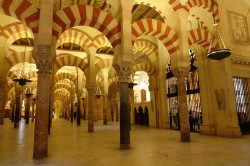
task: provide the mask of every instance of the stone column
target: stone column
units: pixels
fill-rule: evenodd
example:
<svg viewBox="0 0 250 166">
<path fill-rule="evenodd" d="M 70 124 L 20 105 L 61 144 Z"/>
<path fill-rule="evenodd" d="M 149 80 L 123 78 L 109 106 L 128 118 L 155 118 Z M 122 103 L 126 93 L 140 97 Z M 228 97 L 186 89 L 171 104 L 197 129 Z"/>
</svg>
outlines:
<svg viewBox="0 0 250 166">
<path fill-rule="evenodd" d="M 199 76 L 201 93 L 202 121 L 201 132 L 202 134 L 215 135 L 229 137 L 237 137 L 241 136 L 240 128 L 239 128 L 236 108 L 236 104 L 233 83 L 232 68 L 230 58 L 223 60 L 219 61 L 207 60 L 197 63 Z"/>
<path fill-rule="evenodd" d="M 55 44 L 55 40 L 53 40 L 52 30 L 53 20 L 53 16 L 54 0 L 40 0 L 40 8 L 39 29 L 38 33 L 35 37 L 33 51 L 32 55 L 36 62 L 37 67 L 38 71 L 37 89 L 36 112 L 36 116 L 34 134 L 34 140 L 33 159 L 41 159 L 47 157 L 48 153 L 48 137 L 49 115 L 49 105 L 50 101 L 49 98 L 50 94 L 51 76 L 52 65 L 54 62 L 56 57 Z"/>
<path fill-rule="evenodd" d="M 36 98 L 33 98 L 32 101 L 32 108 L 31 117 L 31 121 L 34 122 L 34 115 L 35 111 L 33 110 L 35 110 L 35 106 Z"/>
<path fill-rule="evenodd" d="M 20 99 L 21 101 L 21 96 L 23 89 L 18 83 L 14 83 L 16 84 L 15 86 L 16 106 L 15 111 L 14 124 L 14 128 L 18 128 L 19 127 L 20 113 L 21 107 L 20 109 L 21 105 L 21 103 Z"/>
<path fill-rule="evenodd" d="M 157 90 L 159 89 L 156 94 L 157 94 L 157 108 L 158 106 L 157 115 L 157 122 L 160 128 L 170 128 L 168 114 L 168 105 L 167 98 L 166 93 L 167 95 L 166 84 L 166 74 L 165 76 L 167 61 L 168 54 L 166 49 L 162 42 L 158 41 L 157 43 L 159 52 L 158 61 L 158 70 L 157 83 L 156 88 L 157 86 Z"/>
<path fill-rule="evenodd" d="M 103 124 L 106 125 L 107 125 L 108 117 L 107 112 L 108 114 L 108 85 L 109 87 L 108 82 L 108 72 L 109 70 L 105 68 L 106 69 L 102 69 L 103 71 L 102 70 L 104 81 L 104 92 L 103 96 L 104 94 L 103 98 L 104 100 L 103 115 Z"/>
<path fill-rule="evenodd" d="M 159 114 L 158 105 L 156 101 L 157 97 L 157 85 L 155 79 L 156 79 L 155 76 L 150 76 L 149 81 L 149 83 L 150 97 L 151 101 L 152 111 L 155 112 L 150 119 L 151 120 L 150 125 L 151 126 L 159 127 L 159 119 L 156 117 L 160 117 L 157 115 Z M 152 118 L 153 117 L 155 118 Z"/>
<path fill-rule="evenodd" d="M 130 114 L 129 95 L 129 89 L 128 87 L 129 77 L 131 73 L 130 64 L 127 64 L 127 66 L 120 67 L 118 71 L 119 75 L 120 100 L 120 149 L 129 149 L 130 147 L 130 122 L 129 117 L 130 119 Z"/>
<path fill-rule="evenodd" d="M 88 132 L 94 132 L 94 121 L 93 114 L 94 106 L 93 102 L 94 100 L 95 84 L 93 83 L 89 83 L 88 88 Z"/>
<path fill-rule="evenodd" d="M 116 118 L 116 122 L 119 122 L 120 117 L 119 114 L 119 101 L 117 98 L 114 103 L 115 105 Z"/>
<path fill-rule="evenodd" d="M 74 116 L 73 118 L 74 110 L 74 100 L 75 94 L 73 90 L 73 82 L 71 82 L 71 86 L 70 101 L 71 105 L 70 110 L 70 122 L 73 123 L 74 119 L 73 120 Z"/>
<path fill-rule="evenodd" d="M 29 117 L 30 113 L 30 97 L 32 96 L 27 95 L 26 98 L 25 111 L 25 118 L 26 124 L 29 124 L 29 120 L 30 116 Z"/>
<path fill-rule="evenodd" d="M 6 102 L 7 96 L 6 90 L 7 86 L 7 83 L 3 82 L 5 83 L 1 82 L 0 85 L 0 125 L 3 125 L 4 123 L 4 115 Z"/>
<path fill-rule="evenodd" d="M 187 106 L 186 85 L 185 79 L 188 75 L 188 72 L 189 68 L 180 67 L 176 69 L 174 69 L 172 70 L 174 74 L 174 75 L 177 79 L 178 93 L 178 103 L 180 122 L 180 127 L 181 141 L 184 142 L 190 142 L 190 131 L 189 118 L 189 114 Z"/>
<path fill-rule="evenodd" d="M 11 105 L 12 103 L 11 110 L 12 108 L 11 115 L 11 122 L 14 122 L 15 114 L 15 108 L 16 104 L 15 95 L 16 94 L 12 95 L 12 100 L 11 98 L 12 102 Z"/>
<path fill-rule="evenodd" d="M 50 81 L 50 75 L 49 66 L 39 66 L 38 71 L 37 93 L 36 108 L 35 132 L 34 133 L 34 146 L 33 157 L 36 159 L 40 159 L 46 157 L 47 157 L 48 149 L 48 133 L 49 113 L 49 101 Z"/>
<path fill-rule="evenodd" d="M 96 102 L 96 98 L 94 95 L 96 87 L 95 81 L 96 82 L 95 62 L 96 48 L 92 47 L 91 47 L 86 50 L 88 57 L 88 64 L 89 64 L 86 70 L 87 70 L 86 78 L 87 82 L 88 94 L 88 132 L 94 132 L 94 121 L 98 119 L 97 118 L 96 105 L 93 104 Z"/>
</svg>

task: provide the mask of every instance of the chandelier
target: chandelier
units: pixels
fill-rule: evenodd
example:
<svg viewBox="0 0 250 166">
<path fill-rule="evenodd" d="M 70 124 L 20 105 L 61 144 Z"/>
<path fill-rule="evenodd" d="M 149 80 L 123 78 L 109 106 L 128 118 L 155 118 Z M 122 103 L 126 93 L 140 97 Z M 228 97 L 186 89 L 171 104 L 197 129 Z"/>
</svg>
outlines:
<svg viewBox="0 0 250 166">
<path fill-rule="evenodd" d="M 167 79 L 173 78 L 174 76 L 174 75 L 170 68 L 171 64 L 171 62 L 169 61 L 167 69 L 166 78 Z"/>
<path fill-rule="evenodd" d="M 34 95 L 32 92 L 32 88 L 31 84 L 28 84 L 24 94 L 23 95 L 27 97 L 28 98 L 29 98 L 33 95 Z"/>
<path fill-rule="evenodd" d="M 100 88 L 98 84 L 97 85 L 96 93 L 95 94 L 98 99 L 103 95 Z"/>
<path fill-rule="evenodd" d="M 210 59 L 215 60 L 221 60 L 231 55 L 231 50 L 227 48 L 226 47 L 221 35 L 219 31 L 218 24 L 216 23 L 214 11 L 214 0 L 212 0 L 212 5 L 213 11 L 212 9 L 213 15 L 213 22 L 214 20 L 213 29 L 213 36 L 210 42 L 210 44 L 207 57 Z M 218 41 L 219 47 L 217 49 L 213 48 L 213 44 L 215 40 L 216 38 Z"/>
<path fill-rule="evenodd" d="M 23 65 L 17 77 L 18 78 L 13 79 L 14 82 L 18 82 L 19 84 L 19 85 L 23 86 L 26 85 L 27 82 L 33 82 L 29 79 L 29 75 L 28 77 L 27 73 L 25 73 L 25 65 L 23 62 Z"/>
<path fill-rule="evenodd" d="M 29 79 L 29 75 L 26 73 L 25 72 L 25 63 L 23 63 L 23 65 L 17 77 L 18 78 L 13 79 L 14 82 L 18 82 L 19 84 L 19 85 L 23 86 L 26 85 L 27 82 L 33 82 Z M 24 52 L 24 58 L 26 54 L 26 45 L 25 43 Z M 28 28 L 26 31 L 26 39 L 27 41 L 28 32 Z"/>
</svg>

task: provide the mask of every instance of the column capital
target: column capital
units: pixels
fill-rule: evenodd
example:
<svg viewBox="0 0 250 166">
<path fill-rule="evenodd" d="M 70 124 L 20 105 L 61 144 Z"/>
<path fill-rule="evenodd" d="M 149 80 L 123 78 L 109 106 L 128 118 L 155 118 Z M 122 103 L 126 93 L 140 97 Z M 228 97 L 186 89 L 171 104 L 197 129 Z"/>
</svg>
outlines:
<svg viewBox="0 0 250 166">
<path fill-rule="evenodd" d="M 50 74 L 50 70 L 52 69 L 52 64 L 54 63 L 56 56 L 55 48 L 54 50 L 51 45 L 36 45 L 33 51 L 33 56 L 36 62 L 38 70 L 38 74 Z"/>
<path fill-rule="evenodd" d="M 114 65 L 115 71 L 116 69 L 117 74 L 119 77 L 119 81 L 122 82 L 129 82 L 131 73 L 132 73 L 132 63 L 130 62 L 123 62 L 121 65 L 117 64 Z"/>
</svg>

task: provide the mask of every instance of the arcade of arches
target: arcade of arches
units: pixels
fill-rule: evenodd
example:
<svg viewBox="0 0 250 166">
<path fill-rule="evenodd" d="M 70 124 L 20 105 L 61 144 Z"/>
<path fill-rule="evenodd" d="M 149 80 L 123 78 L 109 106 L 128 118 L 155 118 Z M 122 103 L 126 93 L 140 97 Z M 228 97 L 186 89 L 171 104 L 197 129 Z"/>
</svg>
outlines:
<svg viewBox="0 0 250 166">
<path fill-rule="evenodd" d="M 4 126 L 4 121 L 11 120 L 14 128 L 18 128 L 20 119 L 24 117 L 27 125 L 34 121 L 34 147 L 33 156 L 36 160 L 48 156 L 48 135 L 53 118 L 63 118 L 70 123 L 76 120 L 77 125 L 81 125 L 81 121 L 87 121 L 88 127 L 88 132 L 94 132 L 94 122 L 103 121 L 103 125 L 108 125 L 112 121 L 120 122 L 120 149 L 130 149 L 130 125 L 140 125 L 168 129 L 175 129 L 180 130 L 181 142 L 190 142 L 190 132 L 194 131 L 203 134 L 230 137 L 238 137 L 245 133 L 249 132 L 250 116 L 250 64 L 250 40 L 249 35 L 250 3 L 246 0 L 157 0 L 157 2 L 150 0 L 0 0 L 0 67 L 0 124 Z M 216 49 L 220 43 L 216 39 L 210 42 L 214 35 L 213 30 L 213 21 L 217 21 L 225 45 L 233 51 L 231 56 L 222 60 L 213 60 L 206 58 L 210 45 Z"/>
</svg>

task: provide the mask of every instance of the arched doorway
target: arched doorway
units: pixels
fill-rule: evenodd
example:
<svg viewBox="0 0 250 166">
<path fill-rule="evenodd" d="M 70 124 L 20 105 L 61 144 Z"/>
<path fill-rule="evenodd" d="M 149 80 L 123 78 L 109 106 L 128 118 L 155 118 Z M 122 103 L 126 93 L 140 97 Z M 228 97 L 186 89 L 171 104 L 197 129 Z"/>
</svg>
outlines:
<svg viewBox="0 0 250 166">
<path fill-rule="evenodd" d="M 149 126 L 149 119 L 148 108 L 146 106 L 144 109 L 144 117 L 145 125 L 148 126 Z"/>
<path fill-rule="evenodd" d="M 144 118 L 143 109 L 140 105 L 138 109 L 139 111 L 138 115 L 139 119 L 138 117 L 139 123 L 139 125 L 144 125 Z"/>
<path fill-rule="evenodd" d="M 137 110 L 138 109 L 134 108 L 134 121 L 135 125 L 139 124 L 139 122 Z"/>
</svg>

